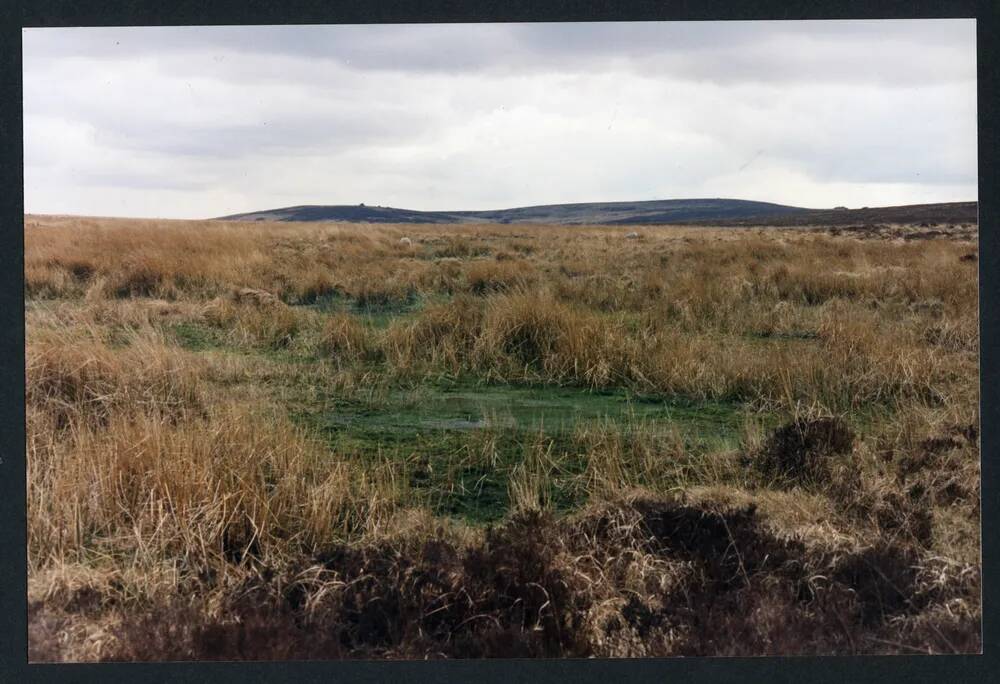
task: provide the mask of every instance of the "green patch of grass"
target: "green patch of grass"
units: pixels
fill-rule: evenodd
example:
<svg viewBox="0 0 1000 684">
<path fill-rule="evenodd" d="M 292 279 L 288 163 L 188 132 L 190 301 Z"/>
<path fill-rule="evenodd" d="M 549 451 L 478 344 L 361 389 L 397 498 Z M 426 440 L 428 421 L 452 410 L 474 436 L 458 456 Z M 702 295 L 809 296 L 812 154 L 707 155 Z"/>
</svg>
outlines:
<svg viewBox="0 0 1000 684">
<path fill-rule="evenodd" d="M 225 346 L 219 330 L 210 326 L 193 322 L 182 322 L 171 325 L 167 329 L 181 347 L 189 351 L 202 351 L 215 350 Z"/>
<path fill-rule="evenodd" d="M 467 469 L 462 475 L 457 488 L 453 488 L 440 497 L 433 509 L 436 514 L 458 518 L 473 524 L 485 524 L 494 523 L 502 519 L 507 513 L 510 505 L 506 481 L 493 472 L 474 469 Z"/>
<path fill-rule="evenodd" d="M 415 307 L 409 306 L 384 309 L 358 309 L 354 311 L 355 315 L 367 326 L 371 328 L 381 329 L 385 329 L 394 321 L 400 318 L 411 315 L 415 312 Z"/>
<path fill-rule="evenodd" d="M 740 423 L 740 405 L 732 402 L 700 401 L 681 396 L 657 397 L 636 395 L 623 390 L 590 390 L 572 387 L 507 385 L 478 385 L 463 381 L 442 380 L 435 384 L 421 384 L 411 388 L 393 388 L 375 402 L 357 397 L 335 397 L 324 420 L 332 428 L 365 429 L 381 435 L 416 434 L 423 432 L 486 429 L 553 434 L 571 432 L 582 424 L 609 421 L 616 424 L 650 422 L 673 425 L 709 444 L 714 437 L 731 437 Z"/>
<path fill-rule="evenodd" d="M 187 321 L 171 325 L 165 329 L 181 348 L 194 352 L 215 352 L 245 356 L 252 356 L 300 368 L 315 365 L 320 358 L 308 346 L 272 347 L 264 345 L 250 346 L 235 344 L 228 340 L 224 329 L 200 323 Z"/>
<path fill-rule="evenodd" d="M 382 329 L 399 318 L 413 315 L 429 304 L 447 301 L 448 296 L 409 293 L 403 298 L 385 298 L 371 297 L 353 298 L 338 291 L 320 296 L 307 304 L 295 305 L 301 308 L 327 314 L 334 313 L 350 313 L 357 316 L 359 320 L 370 327 Z"/>
<path fill-rule="evenodd" d="M 621 391 L 589 391 L 585 389 L 545 386 L 478 385 L 467 381 L 443 381 L 356 395 L 327 397 L 325 405 L 301 409 L 296 416 L 324 435 L 334 453 L 350 455 L 364 462 L 387 459 L 404 467 L 411 491 L 440 514 L 459 517 L 471 523 L 494 522 L 509 513 L 508 485 L 515 467 L 524 464 L 530 450 L 545 452 L 546 498 L 557 512 L 575 509 L 586 500 L 587 436 L 604 431 L 620 434 L 627 443 L 676 429 L 690 453 L 706 453 L 733 448 L 739 441 L 743 419 L 742 406 L 732 403 L 702 402 L 683 397 L 641 397 Z"/>
<path fill-rule="evenodd" d="M 442 295 L 413 294 L 404 299 L 396 299 L 385 301 L 368 300 L 364 301 L 355 301 L 343 309 L 355 314 L 368 326 L 383 329 L 397 319 L 413 316 L 430 304 L 440 303 L 448 301 L 450 297 Z"/>
<path fill-rule="evenodd" d="M 545 497 L 554 511 L 565 513 L 579 508 L 588 500 L 584 477 L 588 461 L 579 444 L 568 435 L 545 436 L 516 434 L 500 436 L 489 442 L 488 456 L 484 456 L 481 443 L 466 439 L 466 448 L 458 451 L 451 462 L 442 454 L 428 456 L 426 462 L 432 468 L 437 468 L 439 474 L 422 480 L 409 480 L 412 488 L 425 491 L 430 506 L 437 514 L 459 518 L 471 524 L 495 523 L 510 513 L 509 483 L 516 469 L 529 459 L 528 450 L 540 449 L 545 452 Z"/>
<path fill-rule="evenodd" d="M 345 294 L 338 290 L 335 290 L 317 295 L 306 302 L 295 305 L 305 309 L 309 309 L 324 313 L 336 312 L 344 310 L 349 303 L 349 299 Z"/>
</svg>

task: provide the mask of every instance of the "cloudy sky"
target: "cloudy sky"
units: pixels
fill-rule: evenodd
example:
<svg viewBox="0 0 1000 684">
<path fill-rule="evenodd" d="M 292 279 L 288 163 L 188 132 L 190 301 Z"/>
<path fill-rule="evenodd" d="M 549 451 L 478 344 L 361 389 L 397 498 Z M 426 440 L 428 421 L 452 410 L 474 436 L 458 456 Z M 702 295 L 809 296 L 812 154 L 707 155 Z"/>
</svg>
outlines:
<svg viewBox="0 0 1000 684">
<path fill-rule="evenodd" d="M 199 218 L 300 204 L 375 204 L 416 209 L 492 209 L 551 203 L 708 197 L 755 199 L 812 207 L 870 206 L 977 199 L 975 24 L 973 20 L 864 21 L 109 28 L 26 29 L 23 34 L 25 210 L 30 213 Z"/>
</svg>

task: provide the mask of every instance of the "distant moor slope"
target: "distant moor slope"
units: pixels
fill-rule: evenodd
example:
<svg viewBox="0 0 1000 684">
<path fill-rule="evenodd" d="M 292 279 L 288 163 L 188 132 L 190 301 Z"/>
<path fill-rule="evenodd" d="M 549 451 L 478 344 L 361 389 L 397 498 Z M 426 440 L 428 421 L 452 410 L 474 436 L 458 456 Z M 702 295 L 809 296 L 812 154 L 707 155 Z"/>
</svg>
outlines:
<svg viewBox="0 0 1000 684">
<path fill-rule="evenodd" d="M 755 217 L 793 215 L 807 210 L 801 208 L 765 202 L 728 199 L 682 199 L 627 202 L 584 203 L 546 205 L 482 211 L 422 211 L 367 205 L 305 205 L 225 216 L 222 220 L 313 221 L 335 221 L 381 223 L 521 223 L 574 224 L 648 224 L 751 219 Z"/>
<path fill-rule="evenodd" d="M 977 223 L 978 206 L 976 202 L 960 202 L 853 209 L 810 209 L 764 202 L 730 199 L 678 199 L 649 201 L 561 204 L 478 211 L 422 211 L 370 205 L 303 205 L 225 216 L 217 220 L 307 222 L 311 221 L 376 223 L 451 224 L 472 223 L 594 225 L 690 224 L 695 225 L 847 226 L 886 223 Z"/>
</svg>

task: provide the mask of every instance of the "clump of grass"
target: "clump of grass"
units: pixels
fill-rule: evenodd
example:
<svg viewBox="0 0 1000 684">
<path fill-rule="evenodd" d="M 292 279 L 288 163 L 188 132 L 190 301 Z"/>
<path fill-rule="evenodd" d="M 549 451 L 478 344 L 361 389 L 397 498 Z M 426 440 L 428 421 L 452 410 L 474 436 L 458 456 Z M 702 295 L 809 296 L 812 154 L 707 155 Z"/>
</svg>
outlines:
<svg viewBox="0 0 1000 684">
<path fill-rule="evenodd" d="M 412 305 L 416 299 L 416 291 L 412 284 L 399 281 L 386 281 L 376 282 L 363 282 L 355 298 L 355 307 L 360 310 L 369 311 L 378 311 L 396 308 L 402 308 Z"/>
<path fill-rule="evenodd" d="M 683 437 L 673 425 L 657 425 L 633 417 L 619 424 L 607 422 L 577 428 L 575 439 L 585 451 L 587 464 L 584 476 L 589 499 L 597 501 L 615 499 L 641 488 L 646 488 L 652 491 L 669 491 L 689 483 L 687 469 L 692 463 Z"/>
<path fill-rule="evenodd" d="M 299 304 L 312 304 L 324 297 L 331 295 L 339 291 L 338 285 L 330 271 L 317 265 L 297 275 L 296 282 L 292 285 L 294 301 Z"/>
<path fill-rule="evenodd" d="M 355 316 L 345 313 L 337 313 L 327 317 L 322 329 L 319 345 L 322 352 L 340 361 L 349 363 L 360 360 L 377 360 L 380 356 L 376 341 L 372 339 L 373 332 L 360 322 Z"/>
<path fill-rule="evenodd" d="M 207 306 L 204 312 L 204 318 L 209 324 L 224 330 L 233 344 L 252 347 L 261 346 L 271 349 L 280 349 L 289 346 L 301 327 L 301 314 L 281 303 L 263 304 L 234 302 L 229 300 L 219 299 Z"/>
<path fill-rule="evenodd" d="M 526 446 L 524 461 L 514 466 L 508 481 L 508 495 L 511 510 L 515 512 L 534 512 L 550 510 L 552 506 L 551 496 L 552 480 L 550 455 L 552 443 L 545 440 L 544 435 L 540 435 L 538 439 Z"/>
<path fill-rule="evenodd" d="M 220 407 L 204 416 L 171 423 L 150 412 L 133 417 L 119 416 L 100 427 L 81 427 L 67 440 L 52 444 L 35 435 L 29 440 L 31 461 L 29 482 L 31 555 L 37 559 L 57 558 L 81 563 L 85 558 L 140 552 L 142 562 L 180 561 L 193 572 L 222 571 L 228 563 L 261 559 L 299 549 L 319 549 L 377 528 L 396 504 L 391 488 L 376 472 L 366 473 L 348 463 L 326 458 L 321 446 L 278 416 L 264 416 L 244 407 Z"/>
<path fill-rule="evenodd" d="M 573 323 L 572 312 L 564 305 L 554 305 L 552 301 L 532 293 L 492 299 L 484 323 L 484 333 L 481 344 L 481 354 L 486 357 L 510 357 L 525 366 L 551 367 L 558 353 L 570 346 Z"/>
<path fill-rule="evenodd" d="M 457 372 L 467 365 L 481 330 L 483 315 L 482 304 L 467 297 L 457 297 L 447 304 L 437 304 L 426 307 L 415 320 L 395 323 L 386 332 L 384 347 L 387 361 L 400 372 L 412 370 L 419 364 L 446 368 L 453 372 Z"/>
<path fill-rule="evenodd" d="M 115 270 L 111 275 L 106 277 L 105 284 L 105 291 L 112 296 L 120 298 L 129 297 L 146 297 L 157 296 L 162 297 L 169 291 L 164 271 L 156 261 L 154 257 L 143 255 L 129 256 L 122 261 L 120 268 Z"/>
<path fill-rule="evenodd" d="M 58 265 L 50 264 L 25 264 L 24 279 L 25 297 L 31 299 L 53 299 L 68 296 L 79 296 L 84 290 L 83 285 L 74 277 L 70 271 Z"/>
<path fill-rule="evenodd" d="M 434 256 L 441 258 L 465 258 L 481 256 L 485 256 L 490 253 L 490 249 L 487 245 L 475 244 L 469 237 L 463 236 L 448 236 L 444 241 L 444 246 L 434 248 L 433 252 Z"/>
<path fill-rule="evenodd" d="M 522 261 L 503 260 L 497 261 L 480 260 L 471 262 L 465 271 L 466 280 L 468 288 L 473 294 L 482 295 L 530 286 L 536 281 L 537 275 L 530 265 Z"/>
<path fill-rule="evenodd" d="M 611 322 L 561 303 L 547 293 L 525 292 L 491 298 L 488 302 L 481 335 L 476 342 L 474 362 L 490 376 L 523 380 L 539 378 L 561 382 L 569 381 L 596 387 L 605 386 L 629 377 L 626 370 L 630 344 L 622 338 L 622 330 Z"/>
<path fill-rule="evenodd" d="M 190 356 L 168 345 L 156 335 L 133 334 L 125 349 L 113 349 L 95 335 L 51 331 L 31 339 L 26 350 L 26 404 L 46 418 L 51 429 L 57 431 L 72 427 L 105 425 L 117 415 L 142 411 L 151 412 L 168 419 L 175 419 L 187 412 L 200 410 L 205 404 L 204 388 L 199 377 L 203 369 L 201 364 Z"/>
</svg>

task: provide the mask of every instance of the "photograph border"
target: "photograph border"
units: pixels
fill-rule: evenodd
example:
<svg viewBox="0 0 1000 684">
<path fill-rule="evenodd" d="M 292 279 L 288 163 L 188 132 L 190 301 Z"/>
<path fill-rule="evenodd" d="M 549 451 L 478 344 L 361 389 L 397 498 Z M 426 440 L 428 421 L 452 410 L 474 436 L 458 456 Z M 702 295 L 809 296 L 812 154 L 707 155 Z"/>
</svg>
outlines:
<svg viewBox="0 0 1000 684">
<path fill-rule="evenodd" d="M 0 682 L 209 681 L 232 682 L 254 680 L 309 682 L 330 680 L 370 682 L 393 681 L 433 682 L 475 680 L 482 684 L 505 681 L 599 681 L 660 682 L 672 677 L 695 682 L 813 681 L 817 682 L 986 681 L 1000 669 L 997 617 L 1000 538 L 992 533 L 1000 508 L 1000 464 L 997 460 L 1000 407 L 996 398 L 1000 379 L 997 294 L 1000 290 L 1000 249 L 997 156 L 998 143 L 997 114 L 1000 85 L 1000 5 L 993 0 L 780 1 L 685 0 L 676 2 L 647 0 L 566 2 L 471 0 L 461 4 L 445 0 L 416 3 L 388 0 L 360 2 L 306 0 L 198 3 L 184 0 L 168 4 L 143 0 L 8 0 L 0 10 L 0 73 L 5 91 L 0 101 L 1 207 L 4 230 L 0 232 L 0 431 L 0 625 Z M 701 658 L 403 661 L 360 661 L 195 663 L 27 664 L 27 621 L 24 363 L 22 29 L 28 27 L 81 26 L 286 24 L 690 20 L 908 19 L 977 18 L 977 45 L 980 328 L 983 621 L 983 655 Z"/>
</svg>

